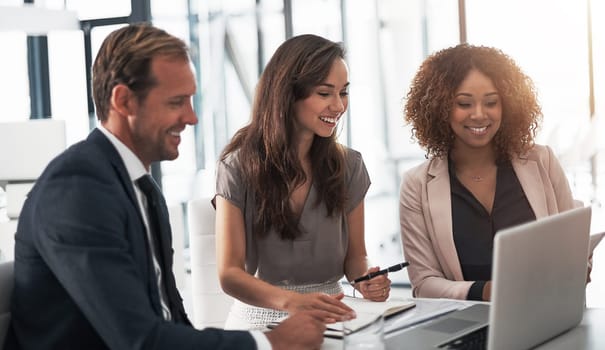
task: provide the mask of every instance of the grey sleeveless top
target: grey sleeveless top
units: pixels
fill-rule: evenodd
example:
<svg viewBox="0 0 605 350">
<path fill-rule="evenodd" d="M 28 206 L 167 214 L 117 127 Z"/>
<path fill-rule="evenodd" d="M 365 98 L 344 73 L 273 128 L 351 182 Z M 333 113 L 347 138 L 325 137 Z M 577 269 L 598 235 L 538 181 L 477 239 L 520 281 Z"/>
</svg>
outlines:
<svg viewBox="0 0 605 350">
<path fill-rule="evenodd" d="M 294 240 L 282 240 L 273 229 L 263 239 L 252 235 L 253 220 L 258 213 L 253 196 L 246 188 L 241 176 L 240 162 L 236 152 L 223 161 L 219 161 L 217 166 L 216 195 L 221 196 L 242 210 L 245 223 L 246 237 L 246 272 L 274 285 L 300 285 L 338 281 L 344 274 L 344 264 L 348 243 L 348 230 L 346 217 L 364 198 L 371 182 L 360 152 L 345 147 L 346 176 L 345 187 L 347 192 L 346 213 L 338 213 L 328 218 L 325 203 L 315 205 L 317 194 L 315 187 L 312 183 L 301 214 L 299 225 L 303 234 Z"/>
</svg>

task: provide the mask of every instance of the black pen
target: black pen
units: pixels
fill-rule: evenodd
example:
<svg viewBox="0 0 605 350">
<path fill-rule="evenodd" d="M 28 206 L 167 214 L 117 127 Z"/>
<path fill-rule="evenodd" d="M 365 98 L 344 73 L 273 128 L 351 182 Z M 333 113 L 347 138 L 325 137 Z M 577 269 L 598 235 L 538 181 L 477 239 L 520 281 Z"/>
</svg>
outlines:
<svg viewBox="0 0 605 350">
<path fill-rule="evenodd" d="M 376 272 L 368 273 L 368 274 L 358 278 L 353 281 L 352 284 L 354 284 L 362 281 L 369 280 L 377 276 L 385 274 L 389 272 L 393 272 L 398 271 L 409 265 L 409 263 L 407 262 L 403 262 L 389 267 L 385 269 L 380 270 Z"/>
</svg>

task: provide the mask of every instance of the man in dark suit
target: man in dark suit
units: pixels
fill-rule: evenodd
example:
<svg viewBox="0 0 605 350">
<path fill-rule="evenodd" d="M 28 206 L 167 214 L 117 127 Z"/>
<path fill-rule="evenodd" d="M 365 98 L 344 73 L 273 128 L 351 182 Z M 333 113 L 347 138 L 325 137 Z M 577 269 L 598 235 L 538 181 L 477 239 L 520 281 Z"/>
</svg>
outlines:
<svg viewBox="0 0 605 350">
<path fill-rule="evenodd" d="M 184 42 L 152 26 L 140 24 L 124 27 L 110 34 L 101 46 L 93 68 L 93 90 L 100 126 L 91 132 L 87 139 L 71 147 L 51 162 L 40 177 L 25 202 L 16 235 L 15 262 L 15 287 L 13 295 L 11 323 L 5 349 L 193 349 L 318 348 L 322 341 L 322 314 L 307 312 L 293 315 L 274 330 L 266 333 L 211 329 L 195 330 L 188 319 L 172 273 L 171 235 L 163 196 L 156 200 L 148 197 L 141 178 L 149 179 L 148 172 L 152 162 L 177 158 L 181 131 L 198 122 L 190 101 L 196 90 L 196 81 Z"/>
</svg>

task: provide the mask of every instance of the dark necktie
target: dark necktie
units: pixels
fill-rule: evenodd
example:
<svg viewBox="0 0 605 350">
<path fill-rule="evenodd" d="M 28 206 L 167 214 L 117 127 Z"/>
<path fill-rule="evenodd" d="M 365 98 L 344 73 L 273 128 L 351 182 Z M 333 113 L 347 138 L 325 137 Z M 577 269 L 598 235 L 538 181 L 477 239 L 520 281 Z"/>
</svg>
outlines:
<svg viewBox="0 0 605 350">
<path fill-rule="evenodd" d="M 136 180 L 138 185 L 147 199 L 147 204 L 149 223 L 150 235 L 153 241 L 154 252 L 160 266 L 162 278 L 162 287 L 166 296 L 169 309 L 173 320 L 177 321 L 182 321 L 180 296 L 177 291 L 176 284 L 172 270 L 172 262 L 171 233 L 168 213 L 164 198 L 159 188 L 150 175 L 145 175 Z"/>
</svg>

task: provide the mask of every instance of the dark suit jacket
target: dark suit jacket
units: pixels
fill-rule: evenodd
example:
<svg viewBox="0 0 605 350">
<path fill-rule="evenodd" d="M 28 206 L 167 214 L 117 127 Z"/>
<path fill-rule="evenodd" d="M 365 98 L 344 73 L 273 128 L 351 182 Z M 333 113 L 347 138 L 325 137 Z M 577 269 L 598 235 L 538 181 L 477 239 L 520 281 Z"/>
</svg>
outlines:
<svg viewBox="0 0 605 350">
<path fill-rule="evenodd" d="M 100 130 L 94 130 L 87 139 L 71 147 L 51 162 L 37 181 L 25 203 L 20 217 L 16 235 L 15 258 L 15 286 L 12 305 L 12 317 L 5 349 L 254 349 L 256 345 L 250 333 L 215 329 L 195 330 L 187 319 L 172 273 L 172 258 L 171 239 L 169 234 L 162 238 L 164 256 L 167 256 L 168 272 L 164 274 L 174 322 L 165 321 L 162 317 L 156 277 L 153 271 L 146 233 L 132 184 L 122 160 L 115 148 Z"/>
</svg>

